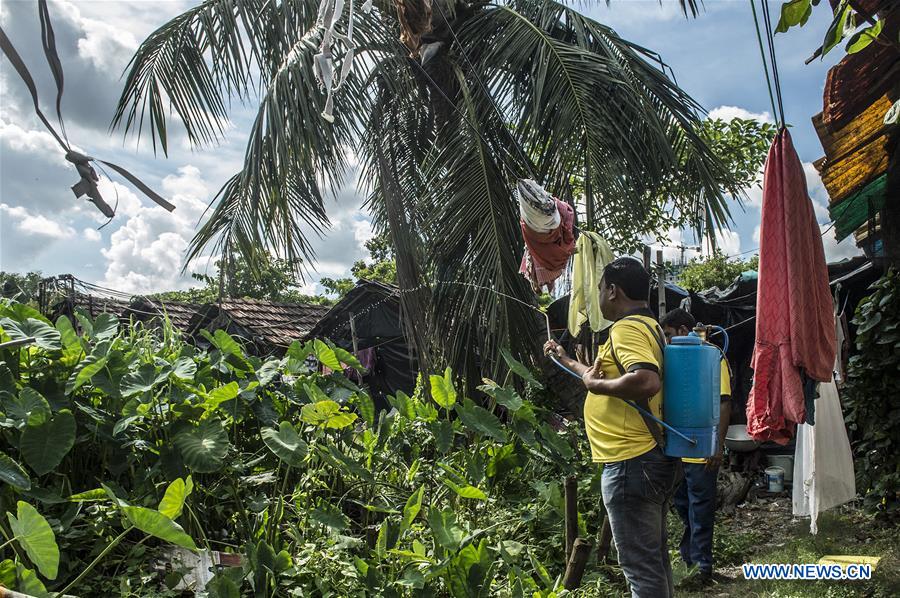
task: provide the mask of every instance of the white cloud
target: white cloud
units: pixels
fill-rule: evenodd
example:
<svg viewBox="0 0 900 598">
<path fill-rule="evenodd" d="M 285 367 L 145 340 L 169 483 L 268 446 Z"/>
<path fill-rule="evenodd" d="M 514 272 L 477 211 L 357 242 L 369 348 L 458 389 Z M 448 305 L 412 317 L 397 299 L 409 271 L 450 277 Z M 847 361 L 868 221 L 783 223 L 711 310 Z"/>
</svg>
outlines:
<svg viewBox="0 0 900 598">
<path fill-rule="evenodd" d="M 33 213 L 21 206 L 12 206 L 2 203 L 0 207 L 0 212 L 6 215 L 15 225 L 18 230 L 28 235 L 47 237 L 53 239 L 66 239 L 75 236 L 75 230 L 71 227 L 50 219 L 42 215 Z"/>
<path fill-rule="evenodd" d="M 166 177 L 162 184 L 164 193 L 177 208 L 171 213 L 156 205 L 140 199 L 129 188 L 105 180 L 103 189 L 116 189 L 119 197 L 119 217 L 125 217 L 125 222 L 110 235 L 109 246 L 100 251 L 108 261 L 103 284 L 125 292 L 146 293 L 189 286 L 193 281 L 181 274 L 183 259 L 198 220 L 205 209 L 210 191 L 199 170 L 189 165 L 179 169 L 178 174 Z M 208 266 L 208 258 L 189 263 L 188 271 L 201 271 Z"/>
<path fill-rule="evenodd" d="M 85 239 L 92 242 L 97 242 L 101 241 L 102 237 L 99 231 L 93 228 L 88 227 L 83 229 L 82 233 Z"/>
<path fill-rule="evenodd" d="M 822 239 L 826 262 L 834 262 L 860 255 L 863 253 L 856 245 L 854 236 L 852 234 L 839 243 L 835 239 L 835 231 L 831 228 L 831 224 L 822 224 L 819 229 L 823 232 Z"/>
<path fill-rule="evenodd" d="M 709 256 L 712 252 L 707 240 L 698 241 L 685 235 L 683 230 L 672 228 L 666 233 L 666 244 L 661 244 L 650 241 L 649 243 L 655 260 L 655 252 L 660 249 L 663 251 L 663 260 L 669 262 L 680 263 L 683 254 L 685 263 L 696 258 Z M 718 230 L 715 234 L 716 249 L 720 252 L 729 256 L 737 255 L 740 251 L 741 245 L 740 235 L 737 231 L 725 230 Z"/>
<path fill-rule="evenodd" d="M 49 132 L 36 130 L 27 130 L 16 124 L 0 119 L 0 142 L 13 151 L 40 156 L 46 158 L 49 154 L 57 158 L 52 160 L 60 165 L 69 164 L 65 161 L 63 149 Z"/>
<path fill-rule="evenodd" d="M 708 118 L 713 119 L 719 119 L 725 121 L 729 121 L 735 118 L 746 120 L 756 120 L 762 122 L 773 123 L 774 120 L 769 112 L 765 111 L 761 113 L 755 113 L 740 107 L 723 105 L 715 108 L 709 111 Z"/>
<path fill-rule="evenodd" d="M 81 19 L 80 23 L 86 36 L 78 40 L 78 46 L 79 56 L 89 61 L 99 70 L 118 70 L 122 68 L 138 45 L 136 38 L 131 32 L 104 22 L 92 19 Z"/>
<path fill-rule="evenodd" d="M 370 221 L 368 220 L 360 219 L 353 222 L 354 237 L 360 249 L 364 251 L 366 242 L 373 238 L 375 235 Z"/>
</svg>

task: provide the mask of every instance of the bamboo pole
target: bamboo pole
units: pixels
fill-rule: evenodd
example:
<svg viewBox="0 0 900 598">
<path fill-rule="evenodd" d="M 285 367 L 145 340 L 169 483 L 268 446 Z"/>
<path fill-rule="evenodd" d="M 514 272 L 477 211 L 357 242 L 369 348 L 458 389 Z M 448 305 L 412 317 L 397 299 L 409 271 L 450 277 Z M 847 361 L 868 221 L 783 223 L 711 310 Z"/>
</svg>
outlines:
<svg viewBox="0 0 900 598">
<path fill-rule="evenodd" d="M 565 560 L 568 562 L 572 555 L 573 546 L 575 542 L 578 531 L 577 489 L 577 479 L 574 475 L 566 478 L 564 486 L 565 490 Z"/>
<path fill-rule="evenodd" d="M 665 285 L 665 271 L 663 259 L 663 254 L 662 250 L 657 250 L 656 255 L 657 273 L 659 317 L 661 318 L 666 312 Z"/>
</svg>

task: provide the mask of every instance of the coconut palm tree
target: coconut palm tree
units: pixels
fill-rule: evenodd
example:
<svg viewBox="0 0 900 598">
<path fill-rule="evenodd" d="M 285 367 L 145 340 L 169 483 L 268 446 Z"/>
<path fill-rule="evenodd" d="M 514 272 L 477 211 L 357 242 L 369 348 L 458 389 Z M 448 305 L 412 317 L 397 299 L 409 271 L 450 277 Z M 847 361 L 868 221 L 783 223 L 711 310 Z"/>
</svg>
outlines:
<svg viewBox="0 0 900 598">
<path fill-rule="evenodd" d="M 331 46 L 338 58 L 353 47 L 352 69 L 333 95 L 333 123 L 316 75 L 317 56 L 322 52 L 324 28 L 319 24 L 319 0 L 206 0 L 163 25 L 143 42 L 132 59 L 114 124 L 152 136 L 154 148 L 166 152 L 172 112 L 195 145 L 211 144 L 223 136 L 233 100 L 258 106 L 242 169 L 227 181 L 189 250 L 188 260 L 204 250 L 238 253 L 251 261 L 266 248 L 288 259 L 313 258 L 308 238 L 329 226 L 322 199 L 345 182 L 355 158 L 361 165 L 360 183 L 377 229 L 389 231 L 394 246 L 406 319 L 421 359 L 450 363 L 471 373 L 497 371 L 499 347 L 509 344 L 520 355 L 535 345 L 533 311 L 492 291 L 534 302 L 534 295 L 517 271 L 523 245 L 513 187 L 516 178 L 536 178 L 558 197 L 577 204 L 582 228 L 600 231 L 622 248 L 675 222 L 707 231 L 729 221 L 724 195 L 738 194 L 725 168 L 697 135 L 699 106 L 667 76 L 658 54 L 629 42 L 573 8 L 552 0 L 502 0 L 497 3 L 457 0 L 377 0 L 339 12 L 338 31 L 348 33 L 348 12 L 354 12 L 352 38 L 338 37 Z M 685 12 L 696 12 L 695 0 L 683 1 Z M 336 0 L 325 0 L 326 19 Z"/>
</svg>

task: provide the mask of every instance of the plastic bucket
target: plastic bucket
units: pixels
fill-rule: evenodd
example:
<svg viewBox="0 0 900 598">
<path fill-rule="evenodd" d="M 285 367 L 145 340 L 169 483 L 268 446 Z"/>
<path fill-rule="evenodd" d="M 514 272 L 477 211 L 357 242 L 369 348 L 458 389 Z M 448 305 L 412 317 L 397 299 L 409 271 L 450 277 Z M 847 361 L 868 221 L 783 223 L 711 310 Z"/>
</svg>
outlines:
<svg viewBox="0 0 900 598">
<path fill-rule="evenodd" d="M 767 466 L 780 467 L 784 470 L 784 483 L 790 486 L 793 480 L 794 456 L 785 454 L 786 455 L 767 455 Z"/>
<path fill-rule="evenodd" d="M 784 489 L 784 468 L 777 466 L 767 467 L 765 471 L 768 492 L 775 493 L 782 492 Z"/>
</svg>

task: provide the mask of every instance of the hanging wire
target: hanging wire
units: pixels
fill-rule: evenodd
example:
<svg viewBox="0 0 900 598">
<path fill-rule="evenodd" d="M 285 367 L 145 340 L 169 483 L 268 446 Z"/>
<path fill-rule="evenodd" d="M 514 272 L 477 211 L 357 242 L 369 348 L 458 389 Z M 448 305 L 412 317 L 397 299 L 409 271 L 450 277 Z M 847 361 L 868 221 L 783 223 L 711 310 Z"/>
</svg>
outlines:
<svg viewBox="0 0 900 598">
<path fill-rule="evenodd" d="M 780 75 L 777 63 L 777 57 L 775 49 L 774 34 L 772 28 L 769 4 L 766 0 L 760 0 L 764 17 L 770 56 L 772 64 L 772 70 L 775 86 L 776 96 L 780 113 L 781 127 L 786 126 L 785 113 L 783 103 L 783 97 L 780 82 Z"/>
<path fill-rule="evenodd" d="M 768 64 L 768 60 L 765 52 L 761 34 L 759 21 L 755 4 L 755 0 L 750 0 L 751 7 L 760 51 L 769 95 L 770 103 L 773 115 L 778 120 L 779 118 L 772 86 L 772 81 L 769 73 Z M 764 6 L 766 1 L 761 0 Z"/>
</svg>

